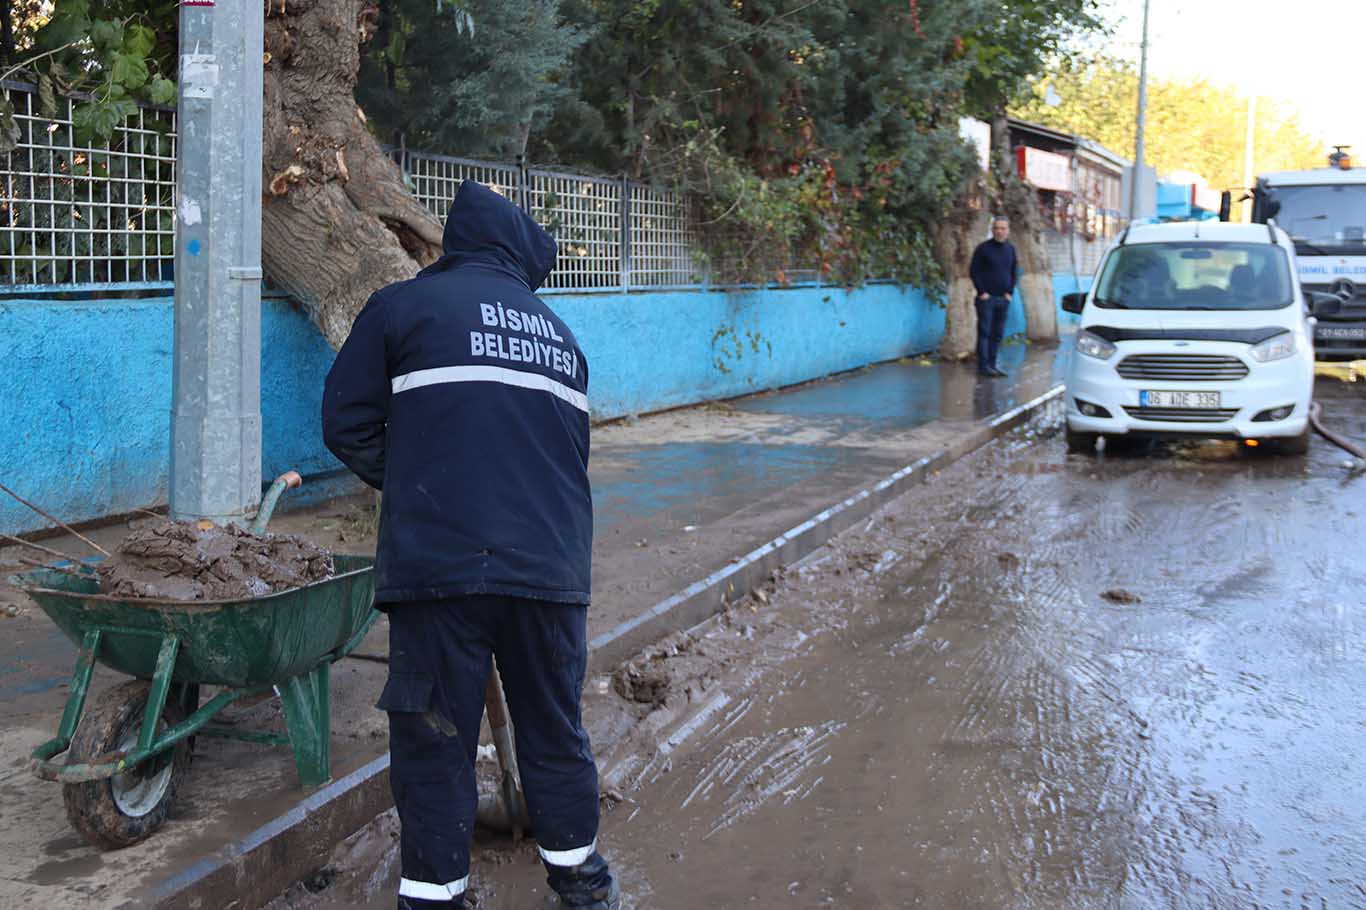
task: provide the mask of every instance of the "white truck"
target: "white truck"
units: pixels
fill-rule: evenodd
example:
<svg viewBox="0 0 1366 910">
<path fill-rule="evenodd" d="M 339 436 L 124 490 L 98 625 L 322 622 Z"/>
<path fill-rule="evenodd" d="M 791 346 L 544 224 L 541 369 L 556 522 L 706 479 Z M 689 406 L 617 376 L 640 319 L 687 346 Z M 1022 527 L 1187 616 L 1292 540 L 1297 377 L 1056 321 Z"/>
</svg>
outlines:
<svg viewBox="0 0 1366 910">
<path fill-rule="evenodd" d="M 1262 174 L 1253 187 L 1253 222 L 1274 223 L 1289 234 L 1295 247 L 1299 281 L 1305 292 L 1330 292 L 1342 301 L 1341 309 L 1331 313 L 1330 308 L 1316 307 L 1317 323 L 1314 330 L 1314 347 L 1318 358 L 1366 358 L 1366 167 L 1353 168 L 1345 146 L 1336 146 L 1327 168 Z"/>
</svg>

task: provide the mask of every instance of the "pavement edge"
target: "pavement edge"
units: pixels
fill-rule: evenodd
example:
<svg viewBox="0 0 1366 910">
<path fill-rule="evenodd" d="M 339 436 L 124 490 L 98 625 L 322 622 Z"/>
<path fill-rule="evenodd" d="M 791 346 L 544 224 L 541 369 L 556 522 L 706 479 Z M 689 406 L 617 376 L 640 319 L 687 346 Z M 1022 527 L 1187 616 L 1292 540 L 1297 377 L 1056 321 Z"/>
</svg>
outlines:
<svg viewBox="0 0 1366 910">
<path fill-rule="evenodd" d="M 1024 423 L 1063 393 L 1060 385 L 993 418 L 987 425 L 976 427 L 949 446 L 904 467 L 874 485 L 864 489 L 748 553 L 704 579 L 667 598 L 642 613 L 589 641 L 590 673 L 604 673 L 667 635 L 693 627 L 751 592 L 781 566 L 791 565 L 907 491 L 910 487 Z"/>
</svg>

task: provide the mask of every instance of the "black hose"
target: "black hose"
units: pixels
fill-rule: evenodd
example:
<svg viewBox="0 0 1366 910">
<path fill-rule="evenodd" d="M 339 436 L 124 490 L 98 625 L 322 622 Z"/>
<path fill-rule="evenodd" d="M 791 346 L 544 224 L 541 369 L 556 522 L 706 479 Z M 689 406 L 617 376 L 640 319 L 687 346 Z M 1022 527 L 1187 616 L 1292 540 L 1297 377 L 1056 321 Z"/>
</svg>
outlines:
<svg viewBox="0 0 1366 910">
<path fill-rule="evenodd" d="M 1322 407 L 1321 402 L 1315 401 L 1310 405 L 1309 418 L 1315 431 L 1328 440 L 1363 462 L 1366 462 L 1366 451 L 1348 440 L 1327 429 L 1321 421 Z"/>
</svg>

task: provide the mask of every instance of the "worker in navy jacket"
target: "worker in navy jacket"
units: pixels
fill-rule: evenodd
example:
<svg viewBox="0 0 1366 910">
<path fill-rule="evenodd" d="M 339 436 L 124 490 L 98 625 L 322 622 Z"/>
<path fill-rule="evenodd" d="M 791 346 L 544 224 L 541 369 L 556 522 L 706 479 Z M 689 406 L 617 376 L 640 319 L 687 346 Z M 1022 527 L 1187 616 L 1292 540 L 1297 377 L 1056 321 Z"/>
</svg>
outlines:
<svg viewBox="0 0 1366 910">
<path fill-rule="evenodd" d="M 399 908 L 463 907 L 477 797 L 474 763 L 492 654 L 496 656 L 515 730 L 516 746 L 528 811 L 550 884 L 565 907 L 612 908 L 619 903 L 616 883 L 597 848 L 598 780 L 589 740 L 580 720 L 580 700 L 587 659 L 586 616 L 590 595 L 592 504 L 587 468 L 589 455 L 588 364 L 569 327 L 534 294 L 555 264 L 556 244 L 531 218 L 496 192 L 465 180 L 454 199 L 444 231 L 444 256 L 413 279 L 383 288 L 362 309 L 326 380 L 322 412 L 325 444 L 363 481 L 383 491 L 375 572 L 377 605 L 390 616 L 390 671 L 379 705 L 389 715 L 392 788 L 402 827 Z"/>
</svg>

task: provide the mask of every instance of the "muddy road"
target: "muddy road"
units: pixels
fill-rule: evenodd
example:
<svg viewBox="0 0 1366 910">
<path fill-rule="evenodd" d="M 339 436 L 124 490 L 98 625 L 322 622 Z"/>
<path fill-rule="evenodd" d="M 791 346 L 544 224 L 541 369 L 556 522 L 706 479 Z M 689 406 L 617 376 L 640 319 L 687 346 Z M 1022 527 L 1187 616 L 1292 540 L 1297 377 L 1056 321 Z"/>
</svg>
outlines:
<svg viewBox="0 0 1366 910">
<path fill-rule="evenodd" d="M 636 908 L 1296 908 L 1366 907 L 1366 560 L 1361 559 L 1365 478 L 1349 480 L 1340 452 L 1317 439 L 1307 459 L 1258 458 L 1225 443 L 1112 451 L 1097 457 L 1067 456 L 1056 427 L 1044 425 L 1002 441 L 960 462 L 777 579 L 757 597 L 640 662 L 619 680 L 591 679 L 587 713 L 606 772 L 602 842 Z M 480 907 L 539 908 L 546 892 L 531 850 L 494 843 L 475 857 Z M 381 830 L 349 868 L 334 868 L 310 887 L 318 906 L 392 906 Z M 1348 387 L 1330 387 L 1322 393 L 1327 420 L 1351 438 L 1366 441 L 1366 398 Z M 323 886 L 347 877 L 368 882 L 368 891 Z M 637 699 L 631 680 L 649 684 L 649 698 Z M 309 895 L 301 890 L 283 905 L 307 906 Z"/>
</svg>

